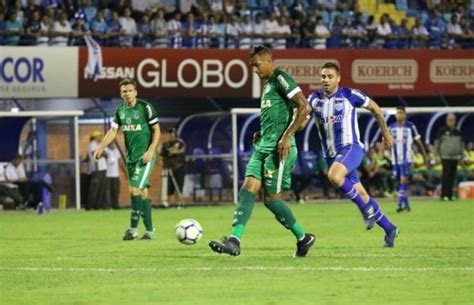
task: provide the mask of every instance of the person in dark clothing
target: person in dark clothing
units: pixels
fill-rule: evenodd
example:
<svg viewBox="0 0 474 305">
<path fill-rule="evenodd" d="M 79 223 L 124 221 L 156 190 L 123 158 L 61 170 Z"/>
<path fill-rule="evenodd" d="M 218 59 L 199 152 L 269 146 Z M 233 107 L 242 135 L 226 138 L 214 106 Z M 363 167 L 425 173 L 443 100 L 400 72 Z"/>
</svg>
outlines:
<svg viewBox="0 0 474 305">
<path fill-rule="evenodd" d="M 446 126 L 441 128 L 439 131 L 435 141 L 435 150 L 441 160 L 442 166 L 442 182 L 441 198 L 443 201 L 454 200 L 455 198 L 453 192 L 454 183 L 457 177 L 457 164 L 463 159 L 464 149 L 464 141 L 461 132 L 455 128 L 456 122 L 456 116 L 451 113 L 446 116 Z"/>
<path fill-rule="evenodd" d="M 182 200 L 181 196 L 184 184 L 185 170 L 185 144 L 183 140 L 177 136 L 176 128 L 171 128 L 168 130 L 169 134 L 169 139 L 163 143 L 159 154 L 163 157 L 163 166 L 164 170 L 167 170 L 168 180 L 168 201 L 178 203 Z M 165 207 L 169 206 L 169 202 L 165 201 L 162 203 Z"/>
</svg>

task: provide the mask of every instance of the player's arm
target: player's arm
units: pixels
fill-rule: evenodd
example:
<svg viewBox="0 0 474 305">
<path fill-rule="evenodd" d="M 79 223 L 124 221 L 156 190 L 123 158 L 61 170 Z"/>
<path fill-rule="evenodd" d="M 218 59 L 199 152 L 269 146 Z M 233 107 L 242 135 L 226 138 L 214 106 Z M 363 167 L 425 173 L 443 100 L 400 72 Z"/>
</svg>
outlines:
<svg viewBox="0 0 474 305">
<path fill-rule="evenodd" d="M 115 138 L 117 134 L 117 127 L 112 126 L 106 134 L 103 139 L 99 144 L 97 149 L 94 151 L 93 155 L 94 159 L 98 159 L 103 155 L 105 147 L 107 147 Z"/>
<path fill-rule="evenodd" d="M 311 108 L 308 104 L 306 99 L 301 91 L 292 96 L 291 100 L 296 106 L 294 109 L 293 118 L 291 122 L 279 141 L 278 148 L 280 156 L 280 160 L 286 159 L 290 149 L 290 138 L 299 130 L 300 130 L 306 120 L 311 110 Z"/>
<path fill-rule="evenodd" d="M 381 129 L 384 141 L 384 143 L 387 147 L 391 147 L 393 144 L 393 138 L 388 128 L 386 123 L 381 109 L 378 105 L 377 103 L 370 99 L 368 104 L 365 108 L 371 112 L 374 116 L 380 129 Z"/>
<path fill-rule="evenodd" d="M 158 145 L 161 135 L 161 131 L 160 127 L 158 123 L 155 124 L 151 126 L 152 132 L 152 141 L 147 151 L 144 155 L 142 160 L 144 161 L 142 162 L 148 163 L 152 158 L 154 154 L 157 150 Z"/>
</svg>

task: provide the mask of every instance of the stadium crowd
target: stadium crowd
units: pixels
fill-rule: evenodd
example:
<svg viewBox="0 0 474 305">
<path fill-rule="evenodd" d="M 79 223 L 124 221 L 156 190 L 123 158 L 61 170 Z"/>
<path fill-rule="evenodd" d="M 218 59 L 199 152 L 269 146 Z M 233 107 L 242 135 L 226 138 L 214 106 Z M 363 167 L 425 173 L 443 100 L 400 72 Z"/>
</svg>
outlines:
<svg viewBox="0 0 474 305">
<path fill-rule="evenodd" d="M 411 21 L 405 17 L 398 22 L 386 13 L 377 18 L 359 10 L 357 1 L 273 0 L 122 0 L 118 1 L 104 0 L 0 0 L 0 45 L 75 46 L 85 46 L 84 35 L 91 35 L 103 46 L 115 47 L 194 48 L 236 48 L 245 49 L 257 44 L 266 43 L 276 49 L 293 48 L 312 48 L 316 49 L 337 48 L 443 49 L 470 48 L 474 46 L 474 32 L 473 11 L 468 1 L 455 0 L 431 1 L 417 1 L 417 9 L 410 11 Z"/>
</svg>

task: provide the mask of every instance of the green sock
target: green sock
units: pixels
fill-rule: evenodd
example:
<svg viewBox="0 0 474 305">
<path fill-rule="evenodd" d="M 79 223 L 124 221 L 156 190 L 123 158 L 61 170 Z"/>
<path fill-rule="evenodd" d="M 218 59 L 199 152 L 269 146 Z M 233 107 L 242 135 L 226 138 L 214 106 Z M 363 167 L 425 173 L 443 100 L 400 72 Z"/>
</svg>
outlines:
<svg viewBox="0 0 474 305">
<path fill-rule="evenodd" d="M 299 239 L 304 236 L 304 231 L 301 227 L 297 222 L 293 214 L 287 205 L 280 199 L 272 201 L 264 201 L 265 206 L 272 211 L 278 221 L 287 229 L 291 230 L 297 239 Z"/>
<path fill-rule="evenodd" d="M 141 196 L 131 196 L 131 209 L 130 228 L 133 229 L 137 229 L 140 217 L 141 211 Z"/>
<path fill-rule="evenodd" d="M 144 226 L 145 224 L 146 231 L 150 233 L 154 231 L 154 229 L 152 223 L 152 217 L 151 200 L 148 198 L 141 198 L 142 204 L 142 215 Z"/>
<path fill-rule="evenodd" d="M 233 236 L 240 240 L 243 234 L 244 228 L 248 221 L 251 216 L 255 203 L 255 198 L 254 194 L 242 188 L 239 192 L 239 202 L 237 207 L 234 212 L 234 215 L 232 224 L 233 228 L 231 234 Z"/>
<path fill-rule="evenodd" d="M 299 240 L 303 239 L 305 236 L 305 232 L 301 225 L 297 222 L 295 222 L 295 224 L 290 228 L 291 232 L 295 235 L 295 237 Z"/>
</svg>

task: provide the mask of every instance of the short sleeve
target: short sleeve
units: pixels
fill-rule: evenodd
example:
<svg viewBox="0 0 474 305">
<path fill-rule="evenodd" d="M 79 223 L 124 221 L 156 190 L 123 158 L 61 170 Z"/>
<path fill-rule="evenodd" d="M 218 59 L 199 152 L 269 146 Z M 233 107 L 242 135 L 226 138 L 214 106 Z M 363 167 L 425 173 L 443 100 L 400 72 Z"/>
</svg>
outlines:
<svg viewBox="0 0 474 305">
<path fill-rule="evenodd" d="M 149 103 L 146 103 L 145 108 L 148 125 L 151 126 L 155 124 L 159 123 L 157 112 L 154 106 Z"/>
<path fill-rule="evenodd" d="M 111 127 L 117 129 L 122 125 L 121 124 L 119 114 L 119 107 L 116 107 L 113 119 L 112 118 Z"/>
<path fill-rule="evenodd" d="M 356 89 L 350 89 L 350 95 L 349 99 L 353 106 L 358 107 L 367 108 L 369 104 L 370 100 L 370 98 L 365 94 L 361 91 Z"/>
<path fill-rule="evenodd" d="M 284 72 L 282 73 L 278 73 L 280 74 L 276 77 L 279 91 L 282 95 L 286 96 L 288 99 L 292 99 L 297 93 L 302 91 L 291 76 Z"/>
</svg>

